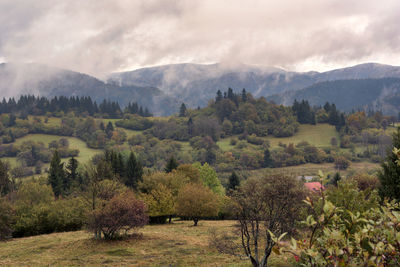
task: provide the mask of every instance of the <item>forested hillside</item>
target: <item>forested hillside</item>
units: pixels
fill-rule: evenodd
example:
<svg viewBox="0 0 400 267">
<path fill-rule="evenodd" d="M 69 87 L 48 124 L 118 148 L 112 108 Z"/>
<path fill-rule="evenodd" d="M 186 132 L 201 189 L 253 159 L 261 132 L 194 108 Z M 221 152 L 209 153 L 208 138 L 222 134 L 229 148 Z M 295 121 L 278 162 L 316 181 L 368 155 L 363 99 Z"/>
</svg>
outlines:
<svg viewBox="0 0 400 267">
<path fill-rule="evenodd" d="M 309 101 L 311 105 L 323 105 L 327 102 L 335 103 L 338 109 L 349 112 L 353 110 L 380 110 L 385 114 L 396 115 L 400 112 L 399 107 L 398 96 L 400 92 L 400 79 L 396 78 L 383 78 L 379 79 L 342 80 L 329 81 L 317 83 L 304 89 L 284 93 L 268 97 L 268 99 L 280 104 L 289 105 L 296 99 L 300 100 L 304 99 Z"/>
</svg>

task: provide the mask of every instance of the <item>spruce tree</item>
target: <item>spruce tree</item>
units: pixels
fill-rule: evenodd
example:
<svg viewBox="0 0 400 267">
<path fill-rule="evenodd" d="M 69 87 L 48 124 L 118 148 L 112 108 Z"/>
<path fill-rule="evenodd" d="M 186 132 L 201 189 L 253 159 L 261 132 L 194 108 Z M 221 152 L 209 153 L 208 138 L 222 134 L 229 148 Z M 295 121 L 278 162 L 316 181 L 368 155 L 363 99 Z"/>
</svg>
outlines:
<svg viewBox="0 0 400 267">
<path fill-rule="evenodd" d="M 243 102 L 247 102 L 247 93 L 245 89 L 243 87 L 241 98 L 242 96 L 242 100 Z"/>
<path fill-rule="evenodd" d="M 51 161 L 50 164 L 49 172 L 48 181 L 51 186 L 56 197 L 60 196 L 63 192 L 64 185 L 63 187 L 63 185 L 65 173 L 64 172 L 63 165 L 60 158 L 59 154 L 57 150 L 55 150 Z"/>
<path fill-rule="evenodd" d="M 128 159 L 126 166 L 126 173 L 125 184 L 129 187 L 136 189 L 139 182 L 142 181 L 143 171 L 142 165 L 140 163 L 136 158 L 133 152 L 131 152 Z"/>
<path fill-rule="evenodd" d="M 186 115 L 187 109 L 185 104 L 183 103 L 182 103 L 180 108 L 179 117 L 185 117 Z"/>
<path fill-rule="evenodd" d="M 0 159 L 0 197 L 6 195 L 11 189 L 11 181 L 8 174 L 8 170 L 6 164 L 4 164 Z"/>
<path fill-rule="evenodd" d="M 394 199 L 398 201 L 400 200 L 400 167 L 397 162 L 398 158 L 396 154 L 391 150 L 388 150 L 387 155 L 385 161 L 381 165 L 381 169 L 378 173 L 378 177 L 380 181 L 379 195 L 383 198 L 387 198 L 391 200 Z M 393 135 L 392 147 L 400 148 L 400 127 L 398 127 L 396 132 Z"/>
<path fill-rule="evenodd" d="M 111 139 L 114 129 L 113 124 L 110 122 L 109 122 L 106 127 L 106 130 L 105 131 L 109 139 L 110 137 Z"/>
<path fill-rule="evenodd" d="M 222 93 L 219 89 L 217 92 L 216 100 L 215 98 L 215 103 L 216 103 L 220 102 L 223 98 Z"/>
<path fill-rule="evenodd" d="M 238 176 L 235 172 L 234 170 L 229 178 L 228 190 L 229 189 L 234 190 L 240 185 L 240 181 Z"/>
<path fill-rule="evenodd" d="M 174 157 L 172 155 L 171 157 L 168 161 L 166 166 L 164 170 L 165 170 L 166 173 L 169 173 L 173 171 L 171 170 L 177 169 L 178 165 L 178 164 Z"/>
<path fill-rule="evenodd" d="M 78 161 L 73 157 L 71 157 L 68 162 L 67 166 L 66 167 L 66 175 L 65 175 L 68 179 L 68 183 L 65 183 L 64 181 L 64 187 L 69 189 L 71 183 L 75 183 L 78 182 L 78 172 L 77 174 Z"/>
<path fill-rule="evenodd" d="M 273 167 L 274 162 L 273 161 L 271 157 L 269 149 L 267 148 L 264 152 L 264 161 L 263 163 L 264 167 Z"/>
</svg>

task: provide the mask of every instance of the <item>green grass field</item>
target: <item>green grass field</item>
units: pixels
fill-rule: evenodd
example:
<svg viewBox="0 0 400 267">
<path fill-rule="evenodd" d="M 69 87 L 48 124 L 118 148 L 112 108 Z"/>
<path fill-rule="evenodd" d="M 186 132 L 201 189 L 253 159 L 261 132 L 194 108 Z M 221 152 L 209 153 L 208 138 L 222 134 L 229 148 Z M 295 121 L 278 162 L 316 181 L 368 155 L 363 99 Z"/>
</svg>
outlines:
<svg viewBox="0 0 400 267">
<path fill-rule="evenodd" d="M 327 147 L 331 146 L 331 140 L 334 136 L 339 142 L 339 135 L 334 126 L 328 124 L 306 125 L 302 124 L 299 128 L 299 131 L 290 137 L 283 137 L 281 138 L 270 136 L 265 137 L 264 139 L 269 141 L 272 149 L 278 147 L 279 143 L 288 144 L 290 143 L 297 144 L 303 141 L 305 141 L 315 146 L 320 147 Z M 216 143 L 223 151 L 229 151 L 235 147 L 230 144 L 231 138 L 237 138 L 237 136 L 233 136 L 231 137 L 223 138 Z"/>
<path fill-rule="evenodd" d="M 75 137 L 63 137 L 69 140 L 69 147 L 75 149 L 79 149 L 80 153 L 79 152 L 79 157 L 77 157 L 78 160 L 82 162 L 86 162 L 88 160 L 94 155 L 103 151 L 99 149 L 94 149 L 87 147 L 86 143 L 83 141 Z M 42 142 L 47 146 L 51 141 L 58 140 L 64 136 L 51 135 L 43 134 L 30 134 L 18 139 L 14 143 L 18 145 L 30 140 L 38 142 Z"/>
<path fill-rule="evenodd" d="M 243 260 L 238 257 L 221 254 L 209 246 L 209 232 L 212 227 L 218 230 L 230 230 L 234 225 L 235 221 L 200 221 L 197 227 L 192 226 L 193 222 L 183 221 L 175 221 L 171 224 L 147 226 L 140 230 L 141 236 L 124 240 L 107 242 L 93 240 L 92 235 L 84 231 L 59 233 L 16 239 L 6 242 L 0 242 L 0 266 L 233 266 L 252 266 L 247 258 Z M 282 256 L 270 255 L 269 266 L 289 266 L 287 260 Z"/>
<path fill-rule="evenodd" d="M 336 130 L 334 126 L 327 124 L 307 125 L 301 124 L 299 130 L 294 136 L 288 137 L 279 138 L 273 137 L 269 137 L 265 138 L 270 142 L 271 147 L 273 148 L 278 146 L 279 142 L 286 144 L 292 143 L 297 144 L 303 141 L 305 141 L 315 146 L 320 147 L 326 147 L 331 146 L 330 142 L 332 137 L 339 139 L 339 135 Z"/>
<path fill-rule="evenodd" d="M 317 176 L 320 169 L 324 174 L 333 174 L 338 171 L 334 167 L 334 163 L 328 163 L 318 164 L 308 163 L 302 165 L 285 167 L 277 168 L 267 168 L 250 171 L 249 172 L 251 176 L 262 176 L 269 173 L 280 173 L 291 174 L 297 176 Z M 374 173 L 379 169 L 380 165 L 376 163 L 364 162 L 352 162 L 347 170 L 343 171 L 344 170 L 340 171 L 340 174 L 346 176 L 350 176 L 355 173 Z"/>
</svg>

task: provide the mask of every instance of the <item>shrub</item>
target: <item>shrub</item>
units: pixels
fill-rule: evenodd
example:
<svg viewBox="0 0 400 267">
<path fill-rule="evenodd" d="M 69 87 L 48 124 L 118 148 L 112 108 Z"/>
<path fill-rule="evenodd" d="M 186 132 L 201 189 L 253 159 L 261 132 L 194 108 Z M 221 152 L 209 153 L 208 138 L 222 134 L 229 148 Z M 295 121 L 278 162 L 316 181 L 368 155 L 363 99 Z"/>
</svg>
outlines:
<svg viewBox="0 0 400 267">
<path fill-rule="evenodd" d="M 212 217 L 218 215 L 219 207 L 218 196 L 209 189 L 197 184 L 188 184 L 181 189 L 178 195 L 177 200 L 177 206 L 176 210 L 178 215 L 192 219 L 194 222 L 194 226 L 196 226 L 200 218 L 205 217 Z"/>
<path fill-rule="evenodd" d="M 147 209 L 143 201 L 137 200 L 132 192 L 128 192 L 126 193 L 115 196 L 102 207 L 92 212 L 89 218 L 88 228 L 94 232 L 97 237 L 101 237 L 102 233 L 105 239 L 116 239 L 123 231 L 125 235 L 130 230 L 145 226 L 148 222 Z"/>
<path fill-rule="evenodd" d="M 334 164 L 336 169 L 341 170 L 346 170 L 350 165 L 350 161 L 345 158 L 346 157 L 340 156 L 336 158 Z"/>
<path fill-rule="evenodd" d="M 11 205 L 12 204 L 8 203 L 5 199 L 0 199 L 0 240 L 3 240 L 11 237 L 13 226 L 15 219 L 15 215 L 14 210 Z"/>
</svg>

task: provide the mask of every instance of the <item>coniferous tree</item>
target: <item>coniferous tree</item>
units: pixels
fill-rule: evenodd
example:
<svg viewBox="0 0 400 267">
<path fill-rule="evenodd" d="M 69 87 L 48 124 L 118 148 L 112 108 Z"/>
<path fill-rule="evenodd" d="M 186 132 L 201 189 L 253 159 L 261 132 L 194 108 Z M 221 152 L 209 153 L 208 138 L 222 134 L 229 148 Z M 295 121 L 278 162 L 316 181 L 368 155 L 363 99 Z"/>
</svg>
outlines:
<svg viewBox="0 0 400 267">
<path fill-rule="evenodd" d="M 400 200 L 400 167 L 398 163 L 398 158 L 396 154 L 391 151 L 393 150 L 388 150 L 387 154 L 386 159 L 381 165 L 381 169 L 378 174 L 378 176 L 380 183 L 379 193 L 382 198 L 394 199 L 398 201 Z M 400 127 L 398 127 L 396 132 L 393 135 L 392 147 L 400 148 Z"/>
<path fill-rule="evenodd" d="M 4 164 L 0 159 L 0 197 L 5 195 L 10 192 L 11 188 L 11 181 L 8 174 L 8 170 L 6 164 Z"/>
<path fill-rule="evenodd" d="M 128 159 L 126 166 L 126 175 L 125 184 L 129 187 L 136 189 L 139 182 L 142 181 L 143 171 L 142 165 L 140 163 L 136 158 L 133 152 L 131 152 Z"/>
<path fill-rule="evenodd" d="M 106 127 L 106 130 L 105 131 L 109 139 L 110 137 L 111 139 L 114 129 L 113 124 L 110 122 L 109 122 Z"/>
<path fill-rule="evenodd" d="M 340 173 L 336 172 L 331 181 L 332 184 L 336 187 L 337 187 L 340 180 L 341 180 L 341 176 Z"/>
<path fill-rule="evenodd" d="M 166 167 L 164 169 L 166 173 L 169 173 L 173 171 L 171 170 L 177 169 L 178 165 L 177 161 L 176 160 L 172 155 L 171 157 L 168 161 Z"/>
<path fill-rule="evenodd" d="M 219 89 L 217 92 L 217 95 L 215 101 L 216 103 L 220 102 L 223 98 L 222 93 Z"/>
<path fill-rule="evenodd" d="M 78 168 L 78 161 L 73 157 L 71 157 L 68 162 L 67 166 L 66 167 L 66 174 L 65 176 L 67 177 L 70 184 L 68 187 L 69 190 L 70 185 L 73 183 L 79 182 L 78 179 L 77 166 Z"/>
<path fill-rule="evenodd" d="M 192 117 L 190 117 L 187 123 L 188 128 L 188 132 L 191 137 L 193 133 L 193 127 L 194 129 Z"/>
<path fill-rule="evenodd" d="M 180 108 L 179 117 L 185 117 L 186 115 L 187 109 L 185 104 L 183 103 L 182 103 Z"/>
<path fill-rule="evenodd" d="M 271 157 L 269 149 L 267 148 L 264 152 L 264 161 L 263 163 L 264 167 L 273 167 L 274 162 L 273 161 Z"/>
<path fill-rule="evenodd" d="M 64 177 L 65 175 L 63 167 L 63 163 L 61 163 L 61 160 L 59 154 L 57 150 L 55 150 L 51 161 L 50 164 L 49 172 L 48 181 L 51 186 L 56 197 L 60 196 L 63 192 L 63 187 L 64 189 L 63 183 L 65 178 Z"/>
<path fill-rule="evenodd" d="M 247 93 L 245 89 L 243 87 L 241 98 L 242 96 L 242 100 L 243 102 L 247 102 Z"/>
<path fill-rule="evenodd" d="M 234 190 L 240 185 L 240 181 L 238 176 L 235 172 L 234 170 L 229 178 L 228 190 L 229 189 Z"/>
</svg>

